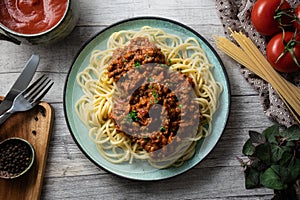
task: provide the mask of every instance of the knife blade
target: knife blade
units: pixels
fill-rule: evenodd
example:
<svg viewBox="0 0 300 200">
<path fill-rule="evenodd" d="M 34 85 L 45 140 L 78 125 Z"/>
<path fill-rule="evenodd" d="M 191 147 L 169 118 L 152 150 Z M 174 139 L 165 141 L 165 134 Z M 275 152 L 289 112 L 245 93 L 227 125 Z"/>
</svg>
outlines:
<svg viewBox="0 0 300 200">
<path fill-rule="evenodd" d="M 27 62 L 23 70 L 11 88 L 7 94 L 5 98 L 0 105 L 0 115 L 1 115 L 7 110 L 11 107 L 12 104 L 15 97 L 22 91 L 26 88 L 32 79 L 35 72 L 39 63 L 39 55 L 37 54 L 33 54 Z"/>
</svg>

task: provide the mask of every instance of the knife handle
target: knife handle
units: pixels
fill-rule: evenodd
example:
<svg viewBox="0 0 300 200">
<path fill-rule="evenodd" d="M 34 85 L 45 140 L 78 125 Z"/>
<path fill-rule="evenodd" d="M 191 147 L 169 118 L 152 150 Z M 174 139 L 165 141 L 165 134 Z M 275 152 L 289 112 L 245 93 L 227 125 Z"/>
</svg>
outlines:
<svg viewBox="0 0 300 200">
<path fill-rule="evenodd" d="M 0 103 L 0 115 L 4 114 L 6 110 L 7 111 L 12 105 L 12 101 L 4 100 Z"/>
<path fill-rule="evenodd" d="M 14 113 L 10 111 L 12 110 L 11 109 L 9 110 L 0 116 L 0 126 Z"/>
</svg>

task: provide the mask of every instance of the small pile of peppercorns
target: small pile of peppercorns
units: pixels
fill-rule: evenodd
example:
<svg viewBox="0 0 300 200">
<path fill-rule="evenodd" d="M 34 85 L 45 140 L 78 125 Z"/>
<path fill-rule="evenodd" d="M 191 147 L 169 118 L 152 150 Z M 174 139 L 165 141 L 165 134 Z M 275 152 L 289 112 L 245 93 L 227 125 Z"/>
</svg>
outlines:
<svg viewBox="0 0 300 200">
<path fill-rule="evenodd" d="M 25 141 L 17 139 L 10 139 L 3 142 L 0 146 L 0 176 L 9 178 L 17 176 L 23 172 L 30 165 L 33 158 L 32 152 L 30 147 Z"/>
</svg>

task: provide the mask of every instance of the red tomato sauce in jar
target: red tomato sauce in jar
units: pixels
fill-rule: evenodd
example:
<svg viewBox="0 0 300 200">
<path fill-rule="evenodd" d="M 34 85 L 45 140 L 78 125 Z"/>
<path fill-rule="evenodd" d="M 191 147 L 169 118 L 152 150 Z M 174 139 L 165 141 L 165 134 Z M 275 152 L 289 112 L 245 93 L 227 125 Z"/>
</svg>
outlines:
<svg viewBox="0 0 300 200">
<path fill-rule="evenodd" d="M 55 26 L 61 19 L 66 11 L 68 2 L 67 0 L 0 0 L 0 23 L 8 28 L 13 31 L 24 34 L 35 34 L 43 32 L 48 30 Z"/>
</svg>

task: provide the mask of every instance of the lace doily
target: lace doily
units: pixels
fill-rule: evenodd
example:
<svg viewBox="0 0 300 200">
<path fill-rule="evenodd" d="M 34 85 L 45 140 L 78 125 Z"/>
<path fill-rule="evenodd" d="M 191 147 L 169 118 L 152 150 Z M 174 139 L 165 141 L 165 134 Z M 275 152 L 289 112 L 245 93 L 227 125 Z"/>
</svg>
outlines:
<svg viewBox="0 0 300 200">
<path fill-rule="evenodd" d="M 222 23 L 224 30 L 225 35 L 229 38 L 229 34 L 228 28 L 237 31 L 241 31 L 248 35 L 261 51 L 264 55 L 266 50 L 267 38 L 259 34 L 255 29 L 252 24 L 251 19 L 251 10 L 256 0 L 216 0 L 216 6 L 218 15 Z M 288 127 L 294 124 L 298 124 L 293 117 L 283 102 L 279 97 L 276 92 L 269 83 L 266 82 L 243 66 L 240 66 L 241 72 L 245 79 L 250 84 L 258 91 L 261 98 L 261 102 L 263 106 L 265 113 L 268 117 L 281 125 Z M 300 87 L 300 72 L 289 74 L 282 74 L 285 78 L 294 84 L 298 87 Z M 293 8 L 294 7 L 299 4 L 299 0 L 287 0 Z"/>
</svg>

